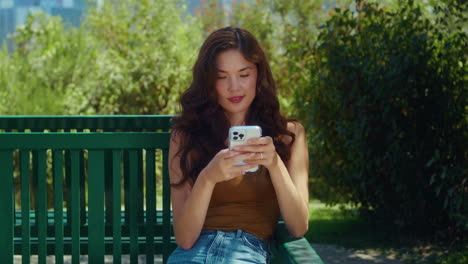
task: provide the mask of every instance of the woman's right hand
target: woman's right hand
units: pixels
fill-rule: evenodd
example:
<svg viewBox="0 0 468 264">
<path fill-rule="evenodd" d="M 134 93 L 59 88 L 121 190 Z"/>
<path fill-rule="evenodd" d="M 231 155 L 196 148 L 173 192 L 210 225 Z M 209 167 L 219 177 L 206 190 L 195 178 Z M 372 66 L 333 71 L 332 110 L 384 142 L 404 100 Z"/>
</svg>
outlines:
<svg viewBox="0 0 468 264">
<path fill-rule="evenodd" d="M 255 155 L 255 153 L 244 152 L 240 152 L 232 150 L 227 149 L 223 149 L 217 153 L 205 168 L 203 169 L 201 174 L 204 174 L 205 179 L 214 184 L 220 182 L 227 181 L 245 174 L 245 171 L 258 166 L 257 164 L 235 165 L 236 163 L 253 158 Z"/>
</svg>

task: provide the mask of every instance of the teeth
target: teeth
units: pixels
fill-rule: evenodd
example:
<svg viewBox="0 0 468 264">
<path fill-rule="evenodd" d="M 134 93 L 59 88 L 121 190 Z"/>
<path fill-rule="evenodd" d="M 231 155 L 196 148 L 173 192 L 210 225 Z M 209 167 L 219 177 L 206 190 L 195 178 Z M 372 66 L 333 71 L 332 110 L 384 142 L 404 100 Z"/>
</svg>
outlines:
<svg viewBox="0 0 468 264">
<path fill-rule="evenodd" d="M 230 101 L 234 103 L 236 103 L 240 102 L 243 98 L 243 96 L 236 96 L 238 97 L 233 97 L 229 98 Z"/>
</svg>

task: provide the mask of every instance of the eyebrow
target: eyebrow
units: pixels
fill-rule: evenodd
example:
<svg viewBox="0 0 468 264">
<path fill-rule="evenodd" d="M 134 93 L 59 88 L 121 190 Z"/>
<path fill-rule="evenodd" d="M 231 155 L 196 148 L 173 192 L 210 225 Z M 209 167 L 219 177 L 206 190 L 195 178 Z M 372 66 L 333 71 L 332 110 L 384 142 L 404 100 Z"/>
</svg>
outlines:
<svg viewBox="0 0 468 264">
<path fill-rule="evenodd" d="M 245 67 L 239 70 L 238 72 L 240 72 L 250 69 L 252 69 L 252 67 L 248 66 L 246 67 Z M 222 70 L 218 68 L 217 67 L 218 72 L 221 72 L 226 73 L 227 71 Z"/>
</svg>

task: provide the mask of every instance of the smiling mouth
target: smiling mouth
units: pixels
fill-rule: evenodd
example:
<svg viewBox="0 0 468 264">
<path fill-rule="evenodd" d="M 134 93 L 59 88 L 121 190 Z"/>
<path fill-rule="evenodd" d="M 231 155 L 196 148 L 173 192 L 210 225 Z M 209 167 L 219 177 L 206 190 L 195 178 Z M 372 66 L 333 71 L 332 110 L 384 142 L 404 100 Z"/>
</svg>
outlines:
<svg viewBox="0 0 468 264">
<path fill-rule="evenodd" d="M 228 98 L 229 101 L 233 103 L 239 103 L 243 100 L 244 96 L 235 96 L 237 97 L 232 97 Z"/>
</svg>

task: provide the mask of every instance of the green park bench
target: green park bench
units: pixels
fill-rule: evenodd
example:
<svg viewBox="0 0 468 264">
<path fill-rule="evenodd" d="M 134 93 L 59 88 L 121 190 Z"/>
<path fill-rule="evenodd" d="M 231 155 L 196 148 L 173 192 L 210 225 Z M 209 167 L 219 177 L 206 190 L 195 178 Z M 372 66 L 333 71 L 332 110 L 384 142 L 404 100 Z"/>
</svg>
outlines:
<svg viewBox="0 0 468 264">
<path fill-rule="evenodd" d="M 55 263 L 64 263 L 64 256 L 71 257 L 71 263 L 79 263 L 81 255 L 87 255 L 89 263 L 104 263 L 105 256 L 112 256 L 113 263 L 121 263 L 124 255 L 132 263 L 138 263 L 140 255 L 146 256 L 146 263 L 154 263 L 156 256 L 161 256 L 164 263 L 176 246 L 171 225 L 170 188 L 168 170 L 168 153 L 171 122 L 171 116 L 2 116 L 0 123 L 0 264 L 13 263 L 15 255 L 21 256 L 22 263 L 30 263 L 31 256 L 37 255 L 38 263 L 46 263 L 48 256 L 55 256 Z M 305 238 L 292 238 L 281 221 L 275 234 L 273 263 L 323 263 Z"/>
</svg>

